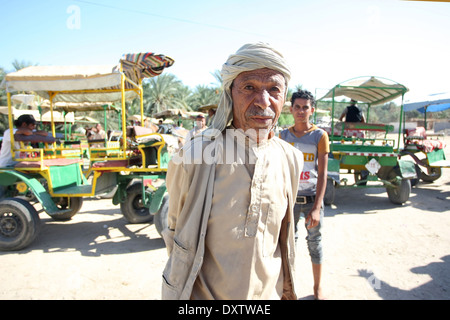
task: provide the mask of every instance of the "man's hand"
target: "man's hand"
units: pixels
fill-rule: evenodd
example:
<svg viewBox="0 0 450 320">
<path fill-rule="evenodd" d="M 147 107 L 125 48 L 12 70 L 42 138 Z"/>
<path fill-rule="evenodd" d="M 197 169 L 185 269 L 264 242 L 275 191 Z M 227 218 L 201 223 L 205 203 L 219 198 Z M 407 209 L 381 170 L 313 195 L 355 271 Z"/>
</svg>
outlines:
<svg viewBox="0 0 450 320">
<path fill-rule="evenodd" d="M 305 222 L 307 229 L 310 229 L 315 227 L 318 226 L 318 225 L 320 221 L 320 207 L 318 208 L 313 208 L 309 213 L 306 218 Z"/>
</svg>

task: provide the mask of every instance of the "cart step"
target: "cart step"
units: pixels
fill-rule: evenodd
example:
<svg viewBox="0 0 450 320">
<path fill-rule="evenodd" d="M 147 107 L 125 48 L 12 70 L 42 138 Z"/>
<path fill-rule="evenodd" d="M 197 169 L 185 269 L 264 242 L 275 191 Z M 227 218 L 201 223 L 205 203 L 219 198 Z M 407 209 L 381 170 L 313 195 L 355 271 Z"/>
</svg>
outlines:
<svg viewBox="0 0 450 320">
<path fill-rule="evenodd" d="M 42 206 L 45 212 L 50 215 L 58 213 L 58 214 L 63 213 L 70 210 L 68 209 L 60 210 L 56 205 L 52 198 L 45 188 L 42 186 L 41 182 L 34 178 L 26 174 L 13 170 L 9 170 L 4 172 L 5 173 L 14 176 L 19 180 L 25 182 L 31 190 Z"/>
<path fill-rule="evenodd" d="M 53 191 L 54 196 L 63 196 L 67 197 L 74 196 L 88 196 L 92 195 L 92 185 L 87 184 L 89 185 L 84 185 L 74 186 L 63 188 L 56 190 Z"/>
<path fill-rule="evenodd" d="M 450 168 L 450 160 L 440 160 L 435 162 L 434 162 L 430 164 L 431 167 L 435 167 Z"/>
</svg>

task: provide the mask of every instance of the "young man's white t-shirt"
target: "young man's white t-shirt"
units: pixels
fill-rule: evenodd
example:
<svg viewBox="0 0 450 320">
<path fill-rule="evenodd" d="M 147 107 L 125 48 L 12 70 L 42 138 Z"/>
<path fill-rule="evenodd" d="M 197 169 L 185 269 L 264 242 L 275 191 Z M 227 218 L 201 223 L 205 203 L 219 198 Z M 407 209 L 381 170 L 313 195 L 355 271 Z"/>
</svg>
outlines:
<svg viewBox="0 0 450 320">
<path fill-rule="evenodd" d="M 11 142 L 10 129 L 8 128 L 4 133 L 3 137 L 2 146 L 0 152 L 0 167 L 2 167 L 13 166 L 16 162 L 12 160 L 11 147 Z M 20 149 L 20 143 L 15 141 L 15 149 Z M 12 133 L 16 133 L 17 129 L 15 128 L 14 128 Z M 18 151 L 16 152 L 16 159 L 19 155 Z"/>
</svg>

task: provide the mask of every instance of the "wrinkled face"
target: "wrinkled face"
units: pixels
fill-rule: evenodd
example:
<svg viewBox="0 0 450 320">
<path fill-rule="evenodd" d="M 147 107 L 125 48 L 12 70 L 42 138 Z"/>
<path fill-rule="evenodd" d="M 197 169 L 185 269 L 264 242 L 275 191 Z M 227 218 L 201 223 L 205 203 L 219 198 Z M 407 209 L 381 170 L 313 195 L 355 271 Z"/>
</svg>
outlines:
<svg viewBox="0 0 450 320">
<path fill-rule="evenodd" d="M 298 98 L 294 100 L 294 104 L 290 107 L 290 111 L 292 114 L 296 123 L 299 122 L 309 122 L 309 117 L 313 114 L 315 109 L 311 106 L 311 100 L 302 98 Z"/>
<path fill-rule="evenodd" d="M 277 121 L 285 101 L 286 84 L 284 77 L 281 72 L 266 68 L 243 72 L 234 79 L 231 90 L 233 102 L 233 125 L 237 128 L 247 131 L 249 129 L 259 130 L 264 129 L 270 131 Z"/>
</svg>

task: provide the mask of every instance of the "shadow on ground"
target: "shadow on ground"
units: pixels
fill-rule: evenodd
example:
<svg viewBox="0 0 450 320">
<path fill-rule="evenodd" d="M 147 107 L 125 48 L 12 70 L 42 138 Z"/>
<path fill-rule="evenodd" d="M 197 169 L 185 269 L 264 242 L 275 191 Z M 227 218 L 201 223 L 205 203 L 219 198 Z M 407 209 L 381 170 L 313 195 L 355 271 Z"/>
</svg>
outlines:
<svg viewBox="0 0 450 320">
<path fill-rule="evenodd" d="M 448 272 L 450 269 L 450 255 L 441 258 L 442 262 L 433 262 L 427 265 L 413 268 L 410 271 L 416 274 L 428 274 L 432 279 L 428 282 L 410 290 L 404 290 L 393 286 L 377 277 L 377 275 L 367 270 L 358 270 L 360 276 L 366 278 L 369 284 L 379 297 L 385 300 L 413 300 L 417 299 L 424 300 L 445 300 L 450 299 L 450 276 Z"/>
<path fill-rule="evenodd" d="M 37 250 L 45 253 L 56 252 L 61 252 L 78 251 L 84 256 L 98 257 L 104 255 L 108 255 L 123 254 L 146 251 L 164 248 L 165 244 L 161 237 L 154 232 L 152 239 L 150 229 L 153 223 L 133 224 L 129 224 L 120 212 L 120 208 L 115 209 L 85 210 L 76 214 L 70 221 L 55 221 L 43 212 L 39 213 L 41 220 L 41 229 L 37 237 L 31 245 L 16 253 L 23 254 Z M 89 208 L 90 201 L 85 201 L 82 208 Z M 87 221 L 86 216 L 88 213 L 90 220 L 92 216 L 92 221 Z M 0 255 L 8 253 L 0 253 Z"/>
<path fill-rule="evenodd" d="M 339 214 L 371 214 L 379 212 L 381 210 L 386 210 L 396 208 L 400 206 L 407 207 L 412 207 L 423 210 L 438 212 L 450 211 L 450 192 L 441 190 L 442 186 L 431 183 L 419 183 L 417 186 L 412 188 L 408 201 L 402 205 L 392 203 L 389 199 L 385 188 L 337 188 L 334 203 L 330 206 L 326 206 L 325 212 L 325 216 L 333 216 Z"/>
</svg>

